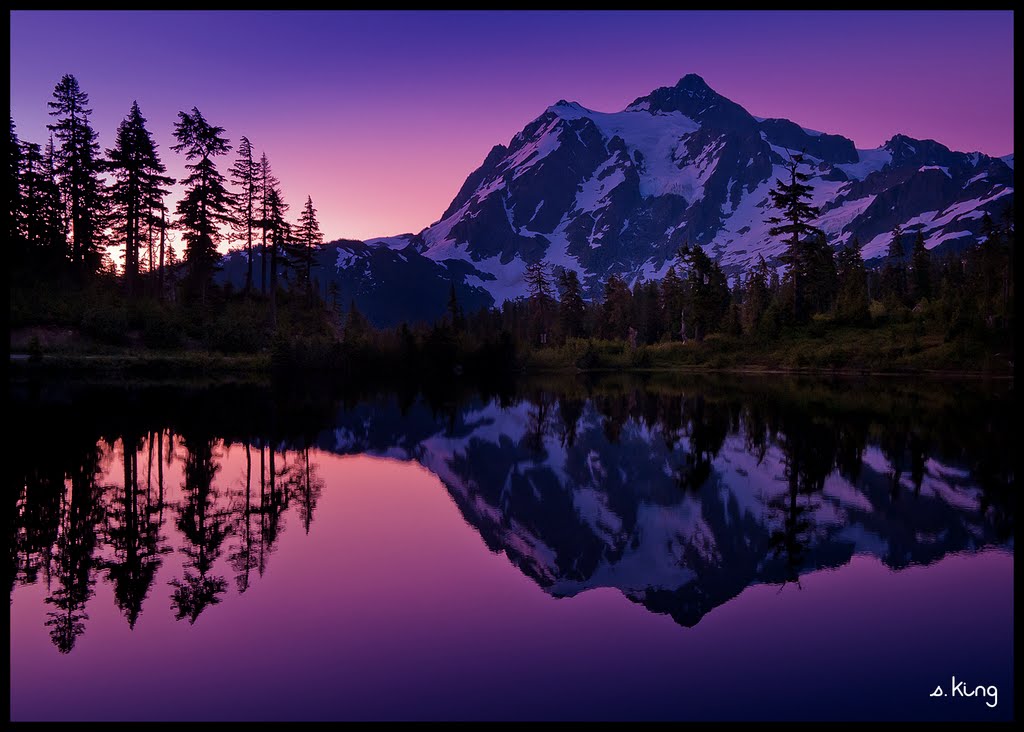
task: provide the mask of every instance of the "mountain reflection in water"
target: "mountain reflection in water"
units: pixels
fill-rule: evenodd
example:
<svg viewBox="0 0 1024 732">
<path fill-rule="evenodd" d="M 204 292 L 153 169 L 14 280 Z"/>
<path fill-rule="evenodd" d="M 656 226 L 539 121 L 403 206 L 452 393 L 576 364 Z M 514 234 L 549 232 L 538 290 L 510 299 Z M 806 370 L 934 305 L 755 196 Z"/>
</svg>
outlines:
<svg viewBox="0 0 1024 732">
<path fill-rule="evenodd" d="M 360 454 L 418 462 L 438 477 L 461 513 L 492 551 L 501 553 L 545 592 L 563 598 L 597 587 L 611 587 L 650 610 L 689 627 L 752 584 L 798 584 L 804 572 L 847 564 L 855 554 L 873 555 L 891 569 L 931 563 L 949 554 L 1009 543 L 1013 526 L 1008 400 L 958 392 L 930 402 L 918 393 L 814 383 L 808 385 L 702 381 L 670 386 L 618 384 L 570 390 L 537 387 L 517 393 L 438 397 L 390 394 L 287 402 L 259 390 L 232 389 L 209 392 L 81 390 L 57 399 L 18 394 L 14 404 L 26 429 L 15 434 L 9 461 L 16 481 L 9 570 L 11 587 L 46 582 L 47 624 L 54 647 L 67 654 L 88 627 L 88 606 L 99 577 L 111 583 L 116 604 L 130 627 L 150 606 L 193 624 L 208 607 L 224 600 L 230 582 L 240 596 L 268 570 L 288 512 L 296 517 L 289 530 L 309 532 L 322 491 L 342 488 L 323 484 L 317 463 L 323 453 Z M 220 460 L 227 449 L 245 453 L 241 476 L 224 474 Z M 163 561 L 176 551 L 180 572 L 156 582 Z"/>
</svg>

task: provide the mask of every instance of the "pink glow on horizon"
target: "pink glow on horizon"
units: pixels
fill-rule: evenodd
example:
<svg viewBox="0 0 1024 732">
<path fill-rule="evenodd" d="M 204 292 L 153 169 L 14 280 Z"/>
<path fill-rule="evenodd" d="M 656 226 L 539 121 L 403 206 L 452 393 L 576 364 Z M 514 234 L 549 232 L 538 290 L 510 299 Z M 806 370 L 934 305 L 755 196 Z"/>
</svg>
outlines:
<svg viewBox="0 0 1024 732">
<path fill-rule="evenodd" d="M 687 73 L 698 73 L 717 91 L 760 117 L 782 116 L 808 128 L 849 136 L 859 148 L 876 147 L 896 133 L 937 140 L 953 149 L 999 155 L 1013 152 L 1013 12 L 498 12 L 16 12 L 11 13 L 11 111 L 21 139 L 44 143 L 52 89 L 64 73 L 74 74 L 89 97 L 102 149 L 112 146 L 115 129 L 136 98 L 171 175 L 183 177 L 183 160 L 169 149 L 177 112 L 197 106 L 212 123 L 223 126 L 234 147 L 242 134 L 269 157 L 295 219 L 307 195 L 314 199 L 326 240 L 414 233 L 435 222 L 493 145 L 504 143 L 561 97 L 600 111 L 616 111 L 659 86 L 671 85 Z M 126 63 L 121 38 L 145 31 L 145 54 Z M 255 45 L 262 55 L 243 64 L 255 38 L 274 38 L 272 43 Z M 225 172 L 233 160 L 234 150 L 219 165 Z"/>
</svg>

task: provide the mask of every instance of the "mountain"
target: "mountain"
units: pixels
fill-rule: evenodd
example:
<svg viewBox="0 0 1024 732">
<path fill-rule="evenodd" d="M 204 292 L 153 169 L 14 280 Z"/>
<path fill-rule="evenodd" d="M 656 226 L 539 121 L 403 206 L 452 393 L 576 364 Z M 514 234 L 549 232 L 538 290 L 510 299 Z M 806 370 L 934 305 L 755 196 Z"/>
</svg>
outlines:
<svg viewBox="0 0 1024 732">
<path fill-rule="evenodd" d="M 686 241 L 702 245 L 732 274 L 755 263 L 759 254 L 775 262 L 784 245 L 768 235 L 769 190 L 785 172 L 783 165 L 790 154 L 804 152 L 821 215 L 816 222 L 836 248 L 857 235 L 866 259 L 883 256 L 896 224 L 912 235 L 921 230 L 929 250 L 960 249 L 978 240 L 983 213 L 998 218 L 1013 201 L 1013 156 L 1001 159 L 978 153 L 954 152 L 937 142 L 897 135 L 875 150 L 860 150 L 846 137 L 806 129 L 786 119 L 759 119 L 710 88 L 699 75 L 689 74 L 672 87 L 659 88 L 616 113 L 596 112 L 575 102 L 559 101 L 530 123 L 505 146 L 497 144 L 468 178 L 439 221 L 417 234 L 390 239 L 411 243 L 426 257 L 438 263 L 467 262 L 480 274 L 470 281 L 484 288 L 498 301 L 525 293 L 521 276 L 526 263 L 538 260 L 575 269 L 592 289 L 614 272 L 629 279 L 662 277 L 679 246 Z"/>
<path fill-rule="evenodd" d="M 765 417 L 734 401 L 717 402 L 698 396 L 632 395 L 629 399 L 557 400 L 546 395 L 512 403 L 477 399 L 445 415 L 423 401 L 400 405 L 397 399 L 380 399 L 340 410 L 333 427 L 317 436 L 318 448 L 341 454 L 365 454 L 420 463 L 439 478 L 466 521 L 493 553 L 499 553 L 553 597 L 570 597 L 598 587 L 614 588 L 631 600 L 688 627 L 753 584 L 797 582 L 807 572 L 846 565 L 854 555 L 873 556 L 892 570 L 930 564 L 950 554 L 1004 543 L 985 492 L 968 466 L 925 450 L 897 426 L 878 425 L 880 438 L 858 443 L 842 424 L 795 410 L 777 412 L 768 420 L 778 432 L 764 443 Z"/>
<path fill-rule="evenodd" d="M 389 244 L 380 240 L 369 242 L 342 239 L 333 241 L 318 249 L 312 274 L 326 302 L 336 302 L 346 312 L 352 300 L 377 328 L 390 328 L 402 322 L 432 322 L 445 314 L 452 284 L 456 286 L 459 303 L 469 313 L 493 304 L 493 298 L 484 288 L 467 282 L 467 278 L 478 275 L 470 264 L 457 260 L 438 262 L 425 257 L 412 245 L 400 241 Z M 244 252 L 236 251 L 225 256 L 217 276 L 218 284 L 230 283 L 236 290 L 244 286 L 247 266 Z M 257 252 L 254 256 L 254 287 L 260 289 L 261 258 Z M 288 288 L 291 278 L 288 269 L 281 272 L 283 286 Z"/>
<path fill-rule="evenodd" d="M 700 76 L 689 74 L 672 87 L 659 88 L 615 113 L 596 112 L 575 102 L 557 101 L 504 145 L 496 145 L 468 177 L 438 221 L 420 232 L 359 242 L 341 240 L 328 244 L 321 253 L 318 277 L 325 296 L 333 279 L 345 306 L 352 298 L 377 326 L 392 326 L 403 320 L 432 320 L 443 313 L 451 285 L 467 311 L 527 294 L 523 276 L 526 265 L 537 260 L 577 270 L 588 294 L 595 295 L 612 272 L 632 281 L 663 277 L 683 242 L 699 243 L 733 276 L 755 263 L 760 255 L 776 266 L 785 245 L 769 235 L 770 191 L 790 154 L 803 152 L 820 215 L 816 222 L 836 249 L 856 235 L 866 260 L 884 256 L 895 226 L 903 227 L 908 248 L 919 230 L 934 253 L 962 249 L 978 241 L 984 213 L 998 219 L 1013 202 L 1013 154 L 998 159 L 976 152 L 954 152 L 937 142 L 896 135 L 876 150 L 860 150 L 846 137 L 806 129 L 786 119 L 760 119 L 711 89 Z M 241 255 L 229 255 L 224 278 L 240 287 L 244 273 Z"/>
</svg>

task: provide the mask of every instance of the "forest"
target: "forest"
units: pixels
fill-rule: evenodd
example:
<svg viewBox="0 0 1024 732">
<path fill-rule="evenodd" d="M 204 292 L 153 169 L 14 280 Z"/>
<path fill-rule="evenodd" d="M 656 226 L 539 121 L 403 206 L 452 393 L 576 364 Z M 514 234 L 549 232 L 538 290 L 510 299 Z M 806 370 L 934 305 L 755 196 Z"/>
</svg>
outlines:
<svg viewBox="0 0 1024 732">
<path fill-rule="evenodd" d="M 776 180 L 766 218 L 786 250 L 778 262 L 761 259 L 747 273 L 729 274 L 698 244 L 684 244 L 662 278 L 630 282 L 612 274 L 590 298 L 576 271 L 536 261 L 526 267 L 528 295 L 474 312 L 464 312 L 452 283 L 444 317 L 435 322 L 409 322 L 392 329 L 376 329 L 356 305 L 354 294 L 320 286 L 314 252 L 325 244 L 312 198 L 307 195 L 294 218 L 267 155 L 243 135 L 234 143 L 196 108 L 178 113 L 171 151 L 186 160 L 187 177 L 171 179 L 140 107 L 134 102 L 104 150 L 90 121 L 89 97 L 68 74 L 53 88 L 48 140 L 21 141 L 12 115 L 9 148 L 9 240 L 11 244 L 11 349 L 28 368 L 133 368 L 142 373 L 179 369 L 318 370 L 353 376 L 362 373 L 449 376 L 542 369 L 707 368 L 1011 371 L 1013 358 L 1013 210 L 983 220 L 983 240 L 963 250 L 934 254 L 920 232 L 894 230 L 886 256 L 866 262 L 855 237 L 839 246 L 812 224 L 818 214 L 801 154 L 787 161 L 788 180 Z M 214 281 L 225 248 L 244 251 L 248 265 L 243 287 Z M 166 203 L 173 185 L 183 192 L 172 212 Z"/>
</svg>

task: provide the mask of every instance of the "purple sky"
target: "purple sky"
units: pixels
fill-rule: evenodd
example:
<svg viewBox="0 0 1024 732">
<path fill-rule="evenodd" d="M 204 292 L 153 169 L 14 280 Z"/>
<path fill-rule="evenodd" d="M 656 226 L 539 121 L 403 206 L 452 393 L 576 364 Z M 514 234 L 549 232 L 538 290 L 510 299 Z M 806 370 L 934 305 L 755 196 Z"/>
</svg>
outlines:
<svg viewBox="0 0 1024 732">
<path fill-rule="evenodd" d="M 64 73 L 74 74 L 89 97 L 102 148 L 111 146 L 117 125 L 137 99 L 171 174 L 181 178 L 184 160 L 169 150 L 177 112 L 197 106 L 210 122 L 225 127 L 233 145 L 242 134 L 268 155 L 295 218 L 307 194 L 313 197 L 326 238 L 364 238 L 419 230 L 435 221 L 494 144 L 504 143 L 561 97 L 600 111 L 616 111 L 659 86 L 671 85 L 688 72 L 700 74 L 712 88 L 761 117 L 786 117 L 806 127 L 849 137 L 861 148 L 877 147 L 897 132 L 937 140 L 954 149 L 1004 155 L 1013 151 L 1013 12 L 882 12 L 723 11 L 719 12 L 525 11 L 483 12 L 228 12 L 16 11 L 11 13 L 11 110 L 20 138 L 43 143 L 53 87 Z M 225 171 L 235 156 L 233 150 L 220 167 Z"/>
</svg>

